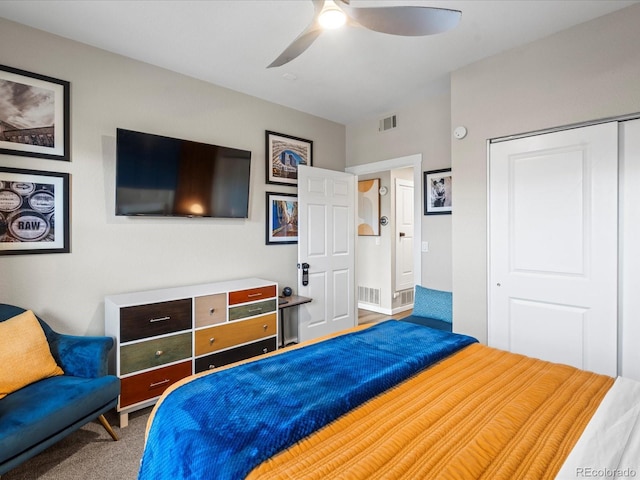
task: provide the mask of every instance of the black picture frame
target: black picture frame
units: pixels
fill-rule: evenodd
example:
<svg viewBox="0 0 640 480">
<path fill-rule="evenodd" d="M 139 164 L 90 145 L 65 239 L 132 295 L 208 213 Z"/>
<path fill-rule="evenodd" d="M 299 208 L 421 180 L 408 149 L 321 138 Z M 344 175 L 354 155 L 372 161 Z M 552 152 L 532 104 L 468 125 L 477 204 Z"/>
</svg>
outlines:
<svg viewBox="0 0 640 480">
<path fill-rule="evenodd" d="M 298 242 L 298 198 L 296 194 L 276 192 L 266 192 L 266 215 L 265 220 L 266 230 L 265 245 L 286 244 L 294 244 Z"/>
<path fill-rule="evenodd" d="M 70 177 L 68 173 L 52 172 L 0 167 L 0 255 L 48 253 L 70 253 L 70 220 L 69 215 Z"/>
<path fill-rule="evenodd" d="M 453 205 L 452 188 L 452 182 L 453 178 L 450 167 L 449 169 L 442 169 L 423 172 L 424 176 L 423 189 L 424 187 L 424 215 L 434 215 L 451 214 Z"/>
<path fill-rule="evenodd" d="M 9 100 L 0 105 L 0 154 L 24 156 L 55 160 L 70 161 L 70 82 L 22 70 L 4 65 L 0 65 L 0 94 Z"/>
<path fill-rule="evenodd" d="M 313 141 L 305 139 L 271 131 L 265 131 L 266 184 L 275 184 L 297 186 L 297 171 L 299 165 L 305 165 L 312 166 L 313 148 Z"/>
</svg>

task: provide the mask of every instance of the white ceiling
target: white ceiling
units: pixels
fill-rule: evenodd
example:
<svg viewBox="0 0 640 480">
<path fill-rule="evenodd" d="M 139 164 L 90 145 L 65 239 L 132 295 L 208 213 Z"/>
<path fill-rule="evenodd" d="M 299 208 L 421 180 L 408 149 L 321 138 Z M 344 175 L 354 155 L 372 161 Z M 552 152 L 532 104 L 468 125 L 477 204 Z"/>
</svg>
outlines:
<svg viewBox="0 0 640 480">
<path fill-rule="evenodd" d="M 386 115 L 410 102 L 449 88 L 449 72 L 481 59 L 636 3 L 640 0 L 351 0 L 351 6 L 413 5 L 434 6 L 462 11 L 462 22 L 451 32 L 425 37 L 397 37 L 354 27 L 325 33 L 300 57 L 279 68 L 266 69 L 267 65 L 278 56 L 309 23 L 314 13 L 311 0 L 163 0 L 120 1 L 108 0 L 0 0 L 0 16 L 27 25 L 97 47 L 344 124 L 350 124 L 369 117 Z"/>
</svg>

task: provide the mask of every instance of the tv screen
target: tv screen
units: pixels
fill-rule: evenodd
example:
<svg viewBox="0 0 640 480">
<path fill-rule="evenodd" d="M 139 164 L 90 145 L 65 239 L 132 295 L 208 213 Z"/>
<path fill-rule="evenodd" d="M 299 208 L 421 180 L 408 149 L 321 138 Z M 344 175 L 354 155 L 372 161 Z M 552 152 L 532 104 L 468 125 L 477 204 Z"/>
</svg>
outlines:
<svg viewBox="0 0 640 480">
<path fill-rule="evenodd" d="M 172 216 L 248 218 L 251 152 L 243 150 L 121 129 L 117 129 L 116 152 L 116 215 L 133 216 Z"/>
</svg>

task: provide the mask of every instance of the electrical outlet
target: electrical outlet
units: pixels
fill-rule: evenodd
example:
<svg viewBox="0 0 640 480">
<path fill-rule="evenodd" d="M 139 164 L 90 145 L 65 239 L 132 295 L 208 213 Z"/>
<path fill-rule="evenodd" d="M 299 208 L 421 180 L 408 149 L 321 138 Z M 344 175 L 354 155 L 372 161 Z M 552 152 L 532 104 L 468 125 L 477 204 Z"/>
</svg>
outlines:
<svg viewBox="0 0 640 480">
<path fill-rule="evenodd" d="M 429 251 L 429 247 L 428 242 L 424 241 L 423 241 L 421 245 L 421 251 L 423 252 L 427 252 Z"/>
</svg>

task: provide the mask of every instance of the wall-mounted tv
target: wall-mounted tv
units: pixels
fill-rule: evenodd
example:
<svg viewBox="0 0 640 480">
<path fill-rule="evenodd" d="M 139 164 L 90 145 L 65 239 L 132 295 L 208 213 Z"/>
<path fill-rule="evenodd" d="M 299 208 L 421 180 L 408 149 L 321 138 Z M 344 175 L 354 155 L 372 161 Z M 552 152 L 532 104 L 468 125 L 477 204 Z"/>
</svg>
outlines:
<svg viewBox="0 0 640 480">
<path fill-rule="evenodd" d="M 121 129 L 117 129 L 116 144 L 116 215 L 131 216 L 170 216 L 248 218 L 251 152 L 243 150 Z"/>
</svg>

